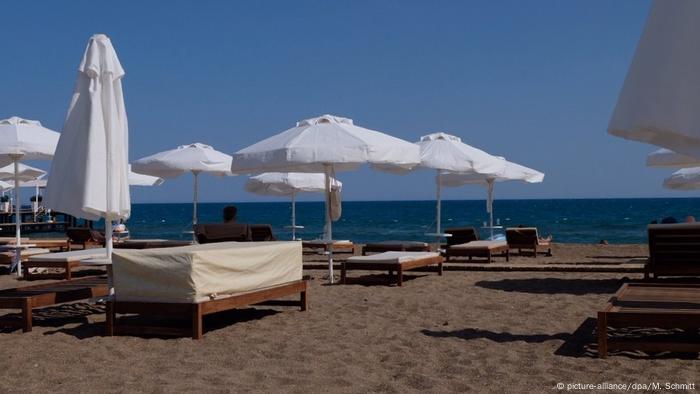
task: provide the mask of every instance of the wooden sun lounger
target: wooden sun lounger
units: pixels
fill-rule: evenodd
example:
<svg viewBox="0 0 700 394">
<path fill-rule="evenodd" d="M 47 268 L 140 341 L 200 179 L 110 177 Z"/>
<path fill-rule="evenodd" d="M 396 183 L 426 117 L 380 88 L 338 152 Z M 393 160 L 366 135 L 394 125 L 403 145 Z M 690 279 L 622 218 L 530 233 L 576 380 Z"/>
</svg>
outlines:
<svg viewBox="0 0 700 394">
<path fill-rule="evenodd" d="M 648 226 L 649 259 L 645 269 L 645 278 L 652 276 L 656 278 L 663 276 L 700 276 L 700 223 L 683 223 L 681 224 L 660 224 Z"/>
<path fill-rule="evenodd" d="M 398 286 L 402 286 L 403 282 L 403 272 L 408 270 L 438 264 L 438 274 L 442 276 L 443 270 L 443 263 L 444 259 L 437 253 L 431 252 L 394 252 L 386 252 L 369 256 L 355 256 L 351 257 L 341 265 L 341 284 L 346 283 L 348 270 L 369 270 L 388 271 L 391 276 L 393 272 L 397 272 L 397 282 Z"/>
<path fill-rule="evenodd" d="M 0 290 L 0 309 L 22 309 L 22 322 L 4 321 L 0 322 L 0 325 L 19 326 L 25 332 L 32 331 L 32 309 L 36 308 L 91 298 L 106 296 L 109 291 L 106 277 L 92 277 L 81 279 L 2 290 Z"/>
<path fill-rule="evenodd" d="M 54 250 L 65 251 L 70 250 L 70 243 L 68 239 L 35 239 L 22 239 L 20 243 L 27 244 L 31 244 L 35 246 L 33 247 Z M 5 245 L 12 245 L 16 244 L 14 239 Z"/>
<path fill-rule="evenodd" d="M 506 261 L 509 261 L 509 244 L 505 241 L 480 241 L 473 241 L 461 244 L 448 246 L 445 253 L 447 262 L 452 257 L 468 257 L 470 262 L 473 257 L 486 257 L 490 264 L 493 256 L 499 254 L 497 255 L 505 256 Z"/>
<path fill-rule="evenodd" d="M 303 312 L 307 309 L 307 281 L 303 279 L 273 287 L 197 303 L 171 303 L 140 301 L 127 301 L 111 300 L 107 302 L 106 321 L 106 336 L 118 334 L 190 336 L 194 339 L 201 339 L 203 332 L 203 316 L 240 307 L 259 303 L 298 293 L 300 297 L 298 304 Z M 122 323 L 116 314 L 133 314 L 168 317 L 187 317 L 191 319 L 191 328 L 187 329 L 156 326 L 130 325 Z"/>
<path fill-rule="evenodd" d="M 610 350 L 675 351 L 680 352 L 700 352 L 700 344 L 697 333 L 700 328 L 700 284 L 658 283 L 629 283 L 623 285 L 611 299 L 604 309 L 598 313 L 598 349 L 599 357 L 605 358 Z M 670 342 L 635 340 L 623 340 L 609 339 L 607 333 L 608 327 L 619 328 L 633 327 L 640 328 L 683 329 L 696 332 L 694 338 L 687 342 Z"/>
<path fill-rule="evenodd" d="M 348 240 L 339 240 L 333 242 L 333 253 L 349 253 L 354 254 L 354 250 L 355 246 L 354 243 Z M 327 252 L 328 250 L 329 244 L 324 241 L 320 240 L 314 240 L 310 241 L 302 241 L 302 249 L 310 249 L 319 250 L 323 252 Z"/>
<path fill-rule="evenodd" d="M 382 241 L 384 242 L 368 243 L 363 246 L 362 253 L 363 256 L 369 253 L 378 253 L 394 251 L 426 252 L 430 252 L 430 245 L 424 242 L 404 241 Z"/>
<path fill-rule="evenodd" d="M 21 249 L 21 260 L 23 264 L 30 258 L 33 256 L 49 254 L 51 250 L 39 248 L 30 248 L 28 249 Z M 12 250 L 8 250 L 0 252 L 0 265 L 12 265 L 14 261 L 16 256 L 16 252 Z"/>
<path fill-rule="evenodd" d="M 83 260 L 105 256 L 106 250 L 102 248 L 82 249 L 67 252 L 44 254 L 29 257 L 22 265 L 23 275 L 26 280 L 41 279 L 64 279 L 68 280 L 72 279 L 72 273 L 73 269 L 81 265 L 81 261 Z M 33 268 L 62 269 L 64 273 L 33 273 Z"/>
<path fill-rule="evenodd" d="M 516 228 L 506 228 L 506 238 L 510 249 L 518 249 L 518 254 L 522 254 L 522 250 L 533 250 L 533 257 L 536 258 L 539 251 L 546 250 L 545 254 L 548 256 L 552 256 L 551 249 L 552 246 L 551 241 L 546 241 L 539 238 L 537 228 L 533 227 L 520 227 Z"/>
</svg>

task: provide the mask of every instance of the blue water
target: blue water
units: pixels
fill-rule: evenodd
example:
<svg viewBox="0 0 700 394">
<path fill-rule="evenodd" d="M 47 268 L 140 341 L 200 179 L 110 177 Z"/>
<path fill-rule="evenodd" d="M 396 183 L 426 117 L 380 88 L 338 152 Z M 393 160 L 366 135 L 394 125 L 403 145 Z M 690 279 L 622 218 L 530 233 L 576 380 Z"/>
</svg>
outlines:
<svg viewBox="0 0 700 394">
<path fill-rule="evenodd" d="M 596 243 L 604 239 L 611 243 L 646 243 L 645 226 L 651 221 L 670 216 L 682 219 L 689 215 L 700 217 L 700 199 L 663 198 L 659 199 L 562 199 L 540 200 L 498 200 L 494 202 L 494 220 L 499 219 L 503 226 L 525 225 L 538 227 L 541 235 L 552 234 L 556 242 Z M 431 241 L 424 233 L 435 232 L 435 201 L 391 201 L 361 202 L 343 202 L 343 216 L 333 227 L 334 239 L 350 239 L 357 242 L 367 242 L 383 240 L 412 240 Z M 191 229 L 192 204 L 133 204 L 132 217 L 127 224 L 133 238 L 187 239 L 192 236 L 184 232 Z M 290 224 L 291 206 L 288 202 L 268 203 L 236 203 L 239 223 L 271 223 L 278 239 L 291 239 L 291 232 L 283 227 Z M 481 227 L 487 219 L 484 200 L 443 201 L 443 228 L 463 226 Z M 316 239 L 323 233 L 323 202 L 298 202 L 297 207 L 297 224 L 306 226 L 296 234 L 304 239 Z M 199 223 L 220 222 L 224 203 L 203 203 L 199 205 Z M 482 237 L 488 235 L 486 230 L 481 230 Z"/>
</svg>

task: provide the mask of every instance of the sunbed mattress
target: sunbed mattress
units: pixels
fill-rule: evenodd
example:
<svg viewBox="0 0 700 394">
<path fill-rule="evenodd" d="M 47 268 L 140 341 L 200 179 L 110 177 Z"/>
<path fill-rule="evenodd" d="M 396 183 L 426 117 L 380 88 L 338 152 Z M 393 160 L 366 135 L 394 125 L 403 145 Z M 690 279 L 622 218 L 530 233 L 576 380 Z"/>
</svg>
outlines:
<svg viewBox="0 0 700 394">
<path fill-rule="evenodd" d="M 347 263 L 365 263 L 388 264 L 395 264 L 418 260 L 438 257 L 440 254 L 433 252 L 411 252 L 392 251 L 366 256 L 354 256 L 347 259 Z"/>
<path fill-rule="evenodd" d="M 468 250 L 491 250 L 499 248 L 507 247 L 508 245 L 506 241 L 494 240 L 495 241 L 483 240 L 478 240 L 476 241 L 471 241 L 467 243 L 459 244 L 450 246 L 451 249 Z"/>
<path fill-rule="evenodd" d="M 300 242 L 225 242 L 181 247 L 136 250 L 126 249 L 115 249 L 113 253 L 113 280 L 116 299 L 120 301 L 187 302 L 195 303 L 250 291 L 262 289 L 302 279 L 302 250 Z"/>
<path fill-rule="evenodd" d="M 88 248 L 88 249 L 63 252 L 42 254 L 43 255 L 29 257 L 29 261 L 41 261 L 62 262 L 77 261 L 102 257 L 106 256 L 106 248 Z"/>
</svg>

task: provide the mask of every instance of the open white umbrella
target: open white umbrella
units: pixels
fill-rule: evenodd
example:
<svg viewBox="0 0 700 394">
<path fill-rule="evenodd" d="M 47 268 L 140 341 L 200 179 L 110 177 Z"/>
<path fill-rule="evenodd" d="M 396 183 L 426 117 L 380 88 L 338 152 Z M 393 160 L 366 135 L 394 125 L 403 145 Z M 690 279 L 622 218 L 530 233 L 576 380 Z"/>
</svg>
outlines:
<svg viewBox="0 0 700 394">
<path fill-rule="evenodd" d="M 292 236 L 292 240 L 296 240 L 296 229 L 304 227 L 296 225 L 296 194 L 300 192 L 312 192 L 321 193 L 325 192 L 325 175 L 320 173 L 288 173 L 272 172 L 270 173 L 264 173 L 250 178 L 245 185 L 246 190 L 252 193 L 263 195 L 286 196 L 291 196 L 292 212 L 291 224 Z M 342 188 L 342 183 L 335 179 L 331 179 L 331 188 L 339 190 Z"/>
<path fill-rule="evenodd" d="M 111 258 L 112 246 L 112 221 L 120 219 L 128 219 L 131 211 L 128 178 L 128 127 L 121 82 L 125 73 L 109 38 L 101 33 L 91 36 L 79 67 L 76 84 L 62 133 L 51 168 L 45 199 L 46 206 L 55 210 L 91 220 L 105 218 L 107 258 Z"/>
<path fill-rule="evenodd" d="M 485 175 L 493 175 L 504 170 L 504 160 L 499 157 L 493 156 L 479 149 L 473 147 L 462 142 L 460 137 L 441 132 L 423 136 L 417 144 L 420 148 L 421 163 L 418 167 L 436 170 L 436 231 L 435 235 L 438 249 L 440 238 L 447 235 L 442 234 L 441 221 L 441 192 L 443 172 L 448 171 L 470 173 Z"/>
<path fill-rule="evenodd" d="M 663 186 L 668 189 L 679 190 L 693 190 L 700 189 L 700 167 L 692 167 L 690 168 L 683 168 L 675 172 L 670 176 L 664 179 Z"/>
<path fill-rule="evenodd" d="M 138 173 L 164 178 L 173 178 L 188 173 L 192 173 L 194 180 L 193 213 L 193 225 L 197 225 L 198 217 L 197 213 L 198 195 L 198 180 L 199 174 L 204 173 L 222 176 L 231 175 L 231 156 L 216 150 L 208 145 L 199 143 L 179 146 L 175 149 L 161 152 L 137 160 L 132 163 L 132 170 Z M 193 235 L 195 242 L 197 237 Z"/>
<path fill-rule="evenodd" d="M 40 186 L 45 188 L 47 180 L 42 178 L 47 174 L 44 170 L 22 164 L 19 164 L 18 171 L 19 188 L 26 188 L 31 187 L 35 189 L 35 196 L 38 200 Z M 6 180 L 10 182 L 11 187 L 15 189 L 15 199 L 21 203 L 18 193 L 21 191 L 16 186 L 14 179 L 14 166 L 10 165 L 2 168 L 0 168 L 0 180 Z M 38 210 L 38 202 L 33 204 L 34 221 L 36 221 L 36 217 Z M 16 213 L 19 214 L 19 209 Z"/>
<path fill-rule="evenodd" d="M 19 184 L 20 161 L 27 160 L 47 160 L 53 157 L 60 134 L 46 128 L 37 121 L 24 119 L 17 117 L 0 120 L 0 165 L 6 165 L 12 163 L 15 183 Z M 16 233 L 16 257 L 11 269 L 17 268 L 18 275 L 21 275 L 21 235 L 20 192 L 16 189 L 16 213 L 15 217 Z"/>
<path fill-rule="evenodd" d="M 610 134 L 667 148 L 679 153 L 700 158 L 700 73 L 700 5 L 700 0 L 655 0 L 620 94 L 608 128 Z"/>
<path fill-rule="evenodd" d="M 377 168 L 400 167 L 410 169 L 420 162 L 419 149 L 416 145 L 380 132 L 356 126 L 351 119 L 328 115 L 299 121 L 296 126 L 238 151 L 234 154 L 231 169 L 234 173 L 295 172 L 325 173 L 326 221 L 324 240 L 329 243 L 329 280 L 333 283 L 332 236 L 332 206 L 336 201 L 331 194 L 331 180 L 336 170 L 342 171 L 355 169 L 366 163 L 372 164 Z"/>
<path fill-rule="evenodd" d="M 487 186 L 487 212 L 489 215 L 489 226 L 491 230 L 491 238 L 493 238 L 493 191 L 495 182 L 516 181 L 522 181 L 528 183 L 541 183 L 544 179 L 544 173 L 535 170 L 512 162 L 507 161 L 501 157 L 505 164 L 502 171 L 496 174 L 491 175 L 485 174 L 476 174 L 448 173 L 443 176 L 443 185 L 450 187 L 456 187 L 471 184 L 481 184 Z"/>
<path fill-rule="evenodd" d="M 678 153 L 668 149 L 662 148 L 651 153 L 647 156 L 646 165 L 652 167 L 675 168 L 700 167 L 700 159 Z"/>
<path fill-rule="evenodd" d="M 138 173 L 131 171 L 131 165 L 129 165 L 128 180 L 130 186 L 158 186 L 164 183 L 164 179 L 157 177 Z"/>
</svg>

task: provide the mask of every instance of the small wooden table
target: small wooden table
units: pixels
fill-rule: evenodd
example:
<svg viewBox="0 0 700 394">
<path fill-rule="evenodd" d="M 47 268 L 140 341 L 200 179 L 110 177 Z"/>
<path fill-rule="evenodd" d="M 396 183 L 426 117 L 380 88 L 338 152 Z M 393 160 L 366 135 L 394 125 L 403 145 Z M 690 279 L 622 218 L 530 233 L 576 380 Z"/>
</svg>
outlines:
<svg viewBox="0 0 700 394">
<path fill-rule="evenodd" d="M 391 251 L 368 256 L 355 256 L 351 257 L 341 265 L 341 284 L 346 283 L 348 270 L 369 270 L 388 271 L 391 276 L 393 272 L 397 272 L 397 282 L 398 286 L 402 286 L 403 282 L 403 272 L 408 270 L 438 264 L 438 274 L 442 276 L 443 270 L 443 259 L 438 253 L 430 252 L 401 252 Z"/>
<path fill-rule="evenodd" d="M 600 358 L 606 358 L 609 350 L 675 351 L 680 352 L 700 352 L 700 344 L 698 331 L 700 327 L 700 284 L 660 283 L 628 283 L 623 285 L 611 299 L 603 310 L 598 313 L 598 353 Z M 607 333 L 608 327 L 619 328 L 635 327 L 640 328 L 685 329 L 696 338 L 687 342 L 647 341 L 642 339 L 634 340 L 625 340 L 609 339 Z"/>
</svg>

